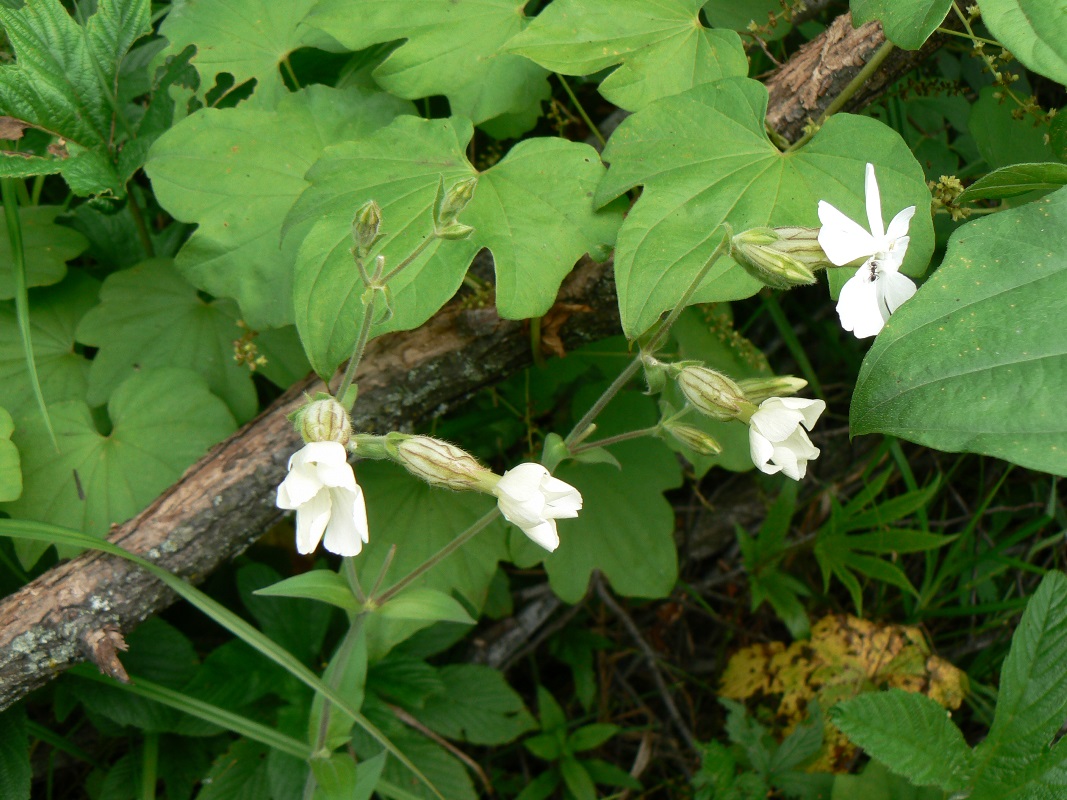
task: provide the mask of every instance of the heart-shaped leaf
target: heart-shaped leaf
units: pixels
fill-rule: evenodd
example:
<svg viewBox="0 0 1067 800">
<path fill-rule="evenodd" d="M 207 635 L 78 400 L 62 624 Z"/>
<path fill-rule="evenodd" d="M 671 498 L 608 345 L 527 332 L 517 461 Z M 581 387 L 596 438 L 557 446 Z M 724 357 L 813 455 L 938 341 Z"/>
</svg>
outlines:
<svg viewBox="0 0 1067 800">
<path fill-rule="evenodd" d="M 982 20 L 996 38 L 1025 66 L 1062 84 L 1067 84 L 1067 39 L 1064 35 L 1065 5 L 1058 0 L 982 0 L 979 4 Z"/>
<path fill-rule="evenodd" d="M 62 280 L 67 271 L 66 263 L 86 250 L 88 243 L 84 236 L 70 228 L 54 224 L 56 217 L 65 210 L 59 206 L 30 206 L 19 208 L 19 220 L 22 231 L 26 270 L 26 282 L 29 287 L 52 285 Z M 12 299 L 15 295 L 13 270 L 14 262 L 9 237 L 0 235 L 0 299 Z"/>
<path fill-rule="evenodd" d="M 854 28 L 873 20 L 880 20 L 887 39 L 899 47 L 911 50 L 919 49 L 945 18 L 951 6 L 952 0 L 850 0 Z"/>
</svg>

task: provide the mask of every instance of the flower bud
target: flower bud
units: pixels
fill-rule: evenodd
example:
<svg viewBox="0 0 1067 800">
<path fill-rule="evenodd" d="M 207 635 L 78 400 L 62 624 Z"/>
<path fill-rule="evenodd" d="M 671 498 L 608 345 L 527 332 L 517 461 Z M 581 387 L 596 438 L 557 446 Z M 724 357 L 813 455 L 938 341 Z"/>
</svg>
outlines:
<svg viewBox="0 0 1067 800">
<path fill-rule="evenodd" d="M 491 491 L 492 485 L 496 483 L 497 477 L 467 452 L 445 441 L 425 436 L 390 435 L 393 458 L 411 473 L 431 484 L 457 490 L 472 490 Z"/>
<path fill-rule="evenodd" d="M 671 436 L 687 448 L 697 454 L 707 456 L 716 456 L 722 452 L 722 446 L 715 438 L 696 427 L 667 421 L 664 426 Z"/>
<path fill-rule="evenodd" d="M 818 241 L 819 228 L 787 227 L 777 228 L 761 227 L 744 231 L 732 237 L 730 254 L 751 276 L 773 288 L 786 289 L 817 282 L 813 270 L 827 267 L 831 265 Z"/>
<path fill-rule="evenodd" d="M 468 238 L 474 231 L 473 227 L 459 223 L 452 223 L 452 224 L 435 232 L 438 238 L 449 240 L 459 240 Z"/>
<path fill-rule="evenodd" d="M 747 401 L 744 394 L 738 385 L 728 377 L 707 367 L 690 365 L 681 368 L 676 375 L 676 381 L 680 389 L 690 403 L 701 412 L 715 419 L 726 420 L 735 418 L 740 412 Z"/>
<path fill-rule="evenodd" d="M 361 257 L 366 256 L 381 237 L 379 233 L 382 218 L 380 206 L 372 199 L 366 203 L 357 211 L 352 223 L 352 237 L 356 247 L 357 254 Z"/>
<path fill-rule="evenodd" d="M 442 177 L 438 190 L 434 213 L 434 226 L 438 234 L 449 229 L 455 222 L 459 214 L 467 205 L 472 197 L 479 178 L 475 176 L 455 183 L 446 193 L 444 189 L 444 183 Z"/>
<path fill-rule="evenodd" d="M 808 382 L 804 379 L 791 376 L 772 376 L 774 377 L 745 379 L 736 382 L 750 403 L 757 405 L 771 397 L 778 397 L 794 395 L 807 386 Z"/>
<path fill-rule="evenodd" d="M 345 408 L 332 397 L 324 396 L 313 401 L 297 412 L 295 419 L 297 429 L 305 442 L 336 442 L 347 446 L 351 435 L 351 421 Z"/>
</svg>

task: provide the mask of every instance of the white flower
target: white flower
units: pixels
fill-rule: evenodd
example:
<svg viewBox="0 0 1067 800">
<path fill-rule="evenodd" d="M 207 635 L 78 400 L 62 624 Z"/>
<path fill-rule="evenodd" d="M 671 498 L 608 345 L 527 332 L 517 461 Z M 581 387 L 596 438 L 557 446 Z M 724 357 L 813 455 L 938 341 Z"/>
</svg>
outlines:
<svg viewBox="0 0 1067 800">
<path fill-rule="evenodd" d="M 543 465 L 532 463 L 524 463 L 504 473 L 492 491 L 498 498 L 499 509 L 506 519 L 521 528 L 526 535 L 540 546 L 553 552 L 559 545 L 555 519 L 577 517 L 583 503 L 580 493 L 572 486 L 551 476 Z"/>
<path fill-rule="evenodd" d="M 302 555 L 313 552 L 325 534 L 324 548 L 343 557 L 358 555 L 369 538 L 365 503 L 362 491 L 357 483 L 344 445 L 333 441 L 309 442 L 289 459 L 289 474 L 278 487 L 276 503 L 279 508 L 296 511 L 297 549 Z"/>
<path fill-rule="evenodd" d="M 862 338 L 876 335 L 895 310 L 916 292 L 915 283 L 899 272 L 909 242 L 908 227 L 917 207 L 912 206 L 900 211 L 891 221 L 888 230 L 884 229 L 879 190 L 873 165 L 867 163 L 865 191 L 870 233 L 826 201 L 819 201 L 818 213 L 822 224 L 818 240 L 830 261 L 839 267 L 861 258 L 866 259 L 855 274 L 842 288 L 837 307 L 843 328 Z"/>
<path fill-rule="evenodd" d="M 801 480 L 806 472 L 807 462 L 818 457 L 820 450 L 814 447 L 801 425 L 810 431 L 825 408 L 825 401 L 789 397 L 785 398 L 773 397 L 763 401 L 750 418 L 750 452 L 752 460 L 756 467 L 767 474 L 774 474 L 780 471 L 794 480 Z"/>
</svg>

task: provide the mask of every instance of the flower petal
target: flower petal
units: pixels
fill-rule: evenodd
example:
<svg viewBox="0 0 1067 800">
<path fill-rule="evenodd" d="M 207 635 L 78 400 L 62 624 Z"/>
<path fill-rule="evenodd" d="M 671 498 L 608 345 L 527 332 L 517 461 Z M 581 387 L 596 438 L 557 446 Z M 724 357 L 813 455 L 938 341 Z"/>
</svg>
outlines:
<svg viewBox="0 0 1067 800">
<path fill-rule="evenodd" d="M 916 210 L 914 205 L 904 209 L 894 216 L 886 233 L 886 239 L 892 241 L 901 239 L 907 235 L 911 220 Z"/>
<path fill-rule="evenodd" d="M 773 406 L 768 406 L 769 401 L 765 401 L 757 411 L 752 414 L 749 425 L 771 442 L 780 442 L 784 440 L 794 431 L 804 418 L 803 414 L 796 410 Z"/>
<path fill-rule="evenodd" d="M 842 266 L 862 258 L 867 258 L 876 252 L 878 244 L 872 235 L 862 227 L 826 201 L 820 201 L 818 208 L 819 217 L 822 224 L 818 236 L 818 241 L 830 261 L 836 265 Z"/>
<path fill-rule="evenodd" d="M 865 264 L 842 288 L 836 308 L 843 328 L 854 333 L 857 338 L 865 338 L 876 335 L 885 325 L 879 307 L 881 305 L 877 281 L 871 281 L 869 267 Z"/>
<path fill-rule="evenodd" d="M 358 488 L 354 492 L 346 488 L 334 488 L 329 490 L 332 503 L 332 512 L 330 521 L 326 528 L 323 543 L 326 550 L 342 556 L 354 556 L 360 553 L 364 543 L 369 540 L 365 503 L 362 490 Z"/>
<path fill-rule="evenodd" d="M 767 474 L 776 474 L 781 468 L 769 464 L 774 454 L 774 446 L 767 438 L 763 436 L 753 427 L 750 430 L 750 455 L 754 465 L 763 472 Z"/>
<path fill-rule="evenodd" d="M 316 495 L 298 507 L 296 517 L 296 541 L 298 553 L 308 554 L 314 551 L 322 537 L 331 517 L 331 504 L 329 492 L 321 489 Z"/>
<path fill-rule="evenodd" d="M 806 461 L 799 460 L 796 453 L 789 447 L 785 445 L 779 445 L 774 447 L 774 453 L 772 459 L 773 463 L 777 465 L 786 476 L 794 480 L 799 480 L 803 478 L 806 472 Z"/>
<path fill-rule="evenodd" d="M 871 235 L 879 242 L 885 238 L 885 231 L 881 209 L 879 189 L 873 164 L 867 162 L 865 178 L 865 198 L 867 214 Z"/>
<path fill-rule="evenodd" d="M 527 527 L 520 526 L 527 537 L 543 548 L 551 552 L 555 551 L 559 545 L 559 539 L 555 520 L 547 520 L 539 524 Z"/>
<path fill-rule="evenodd" d="M 877 283 L 880 297 L 879 307 L 885 311 L 887 316 L 895 312 L 901 305 L 916 293 L 916 286 L 910 278 L 898 272 L 889 272 L 882 275 Z"/>
</svg>

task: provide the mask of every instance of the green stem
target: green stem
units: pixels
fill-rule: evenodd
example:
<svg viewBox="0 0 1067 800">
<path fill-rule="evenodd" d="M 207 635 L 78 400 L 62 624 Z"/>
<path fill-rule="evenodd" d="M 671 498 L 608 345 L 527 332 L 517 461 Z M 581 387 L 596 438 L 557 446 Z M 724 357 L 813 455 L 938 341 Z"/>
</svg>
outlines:
<svg viewBox="0 0 1067 800">
<path fill-rule="evenodd" d="M 333 657 L 328 668 L 327 685 L 335 691 L 339 690 L 348 666 L 348 662 L 357 645 L 362 632 L 364 615 L 359 614 L 351 621 L 348 630 Z M 323 708 L 312 749 L 312 758 L 321 754 L 326 745 L 330 719 L 333 707 L 329 700 L 322 698 Z M 305 784 L 303 796 L 303 800 L 312 800 L 315 794 L 316 782 L 313 771 L 309 771 Z M 344 558 L 345 565 L 355 560 L 351 558 Z"/>
<path fill-rule="evenodd" d="M 158 764 L 159 734 L 152 732 L 144 732 L 142 762 L 141 791 L 140 796 L 141 800 L 155 800 L 156 796 L 157 772 Z"/>
<path fill-rule="evenodd" d="M 387 283 L 400 272 L 416 260 L 426 249 L 430 244 L 437 240 L 438 236 L 432 235 L 424 239 L 410 255 L 402 261 L 380 280 L 382 284 Z"/>
<path fill-rule="evenodd" d="M 594 449 L 608 446 L 625 441 L 643 437 L 656 435 L 660 429 L 659 425 L 651 427 L 619 434 L 608 437 L 592 442 L 584 442 L 571 448 L 570 452 L 572 456 Z"/>
<path fill-rule="evenodd" d="M 866 64 L 828 106 L 817 121 L 808 132 L 790 146 L 786 152 L 793 152 L 808 142 L 829 117 L 841 110 L 844 106 L 881 66 L 885 60 L 896 47 L 891 42 L 886 41 Z"/>
<path fill-rule="evenodd" d="M 994 46 L 1003 47 L 998 41 L 988 39 L 942 27 L 938 27 L 934 32 L 941 34 L 955 36 L 973 41 L 980 42 Z"/>
<path fill-rule="evenodd" d="M 300 89 L 300 84 L 291 65 L 288 54 L 282 61 L 282 65 L 293 86 L 293 91 Z"/>
<path fill-rule="evenodd" d="M 606 144 L 606 139 L 601 133 L 598 127 L 593 123 L 566 80 L 562 74 L 556 73 L 556 76 L 582 119 L 603 148 Z"/>
<path fill-rule="evenodd" d="M 139 239 L 147 257 L 152 259 L 155 255 L 154 246 L 140 207 L 136 200 L 134 192 L 131 187 L 128 192 L 128 203 L 132 219 L 135 224 Z"/>
<path fill-rule="evenodd" d="M 34 179 L 33 187 L 31 195 L 31 204 L 35 206 L 40 204 L 40 198 L 45 180 L 46 175 L 37 175 Z"/>
<path fill-rule="evenodd" d="M 500 513 L 498 508 L 494 507 L 462 533 L 392 586 L 373 599 L 374 604 L 379 607 L 384 604 L 407 588 L 424 574 L 464 545 L 472 539 L 498 517 Z"/>
<path fill-rule="evenodd" d="M 781 307 L 773 293 L 768 293 L 762 298 L 764 305 L 783 338 L 784 342 L 811 386 L 816 396 L 825 400 L 825 396 L 813 366 Z"/>
<path fill-rule="evenodd" d="M 565 439 L 564 444 L 569 448 L 586 435 L 590 425 L 611 400 L 637 373 L 642 366 L 644 354 L 653 354 L 666 337 L 669 331 L 693 296 L 713 265 L 727 250 L 729 237 L 724 236 L 688 287 L 676 305 L 639 354 L 610 385 L 574 427 Z"/>
<path fill-rule="evenodd" d="M 366 308 L 355 346 L 335 395 L 336 400 L 342 403 L 354 379 L 357 368 L 366 348 L 376 308 L 378 294 L 375 290 L 372 294 L 371 299 Z"/>
<path fill-rule="evenodd" d="M 530 319 L 530 341 L 532 358 L 535 366 L 539 368 L 545 366 L 545 360 L 541 350 L 542 322 L 542 317 L 535 317 Z"/>
</svg>

